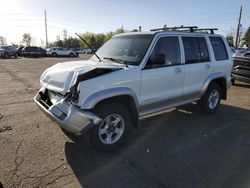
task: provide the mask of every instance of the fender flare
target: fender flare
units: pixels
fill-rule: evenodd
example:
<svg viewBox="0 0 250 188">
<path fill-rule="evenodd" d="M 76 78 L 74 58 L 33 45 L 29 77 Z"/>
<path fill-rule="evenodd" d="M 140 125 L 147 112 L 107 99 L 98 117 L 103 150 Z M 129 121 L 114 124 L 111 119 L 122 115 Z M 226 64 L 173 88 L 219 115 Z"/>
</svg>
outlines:
<svg viewBox="0 0 250 188">
<path fill-rule="evenodd" d="M 214 73 L 208 76 L 205 81 L 203 85 L 203 88 L 202 88 L 200 96 L 203 96 L 205 93 L 210 83 L 214 80 L 220 78 L 224 78 L 226 81 L 226 76 L 225 74 L 221 72 L 216 72 L 218 73 Z"/>
<path fill-rule="evenodd" d="M 139 114 L 139 104 L 136 93 L 135 91 L 129 88 L 125 87 L 119 87 L 117 88 L 112 88 L 99 91 L 89 96 L 81 105 L 81 109 L 92 109 L 94 108 L 96 104 L 105 99 L 111 98 L 114 97 L 126 95 L 130 96 L 134 100 L 135 106 L 136 109 Z"/>
</svg>

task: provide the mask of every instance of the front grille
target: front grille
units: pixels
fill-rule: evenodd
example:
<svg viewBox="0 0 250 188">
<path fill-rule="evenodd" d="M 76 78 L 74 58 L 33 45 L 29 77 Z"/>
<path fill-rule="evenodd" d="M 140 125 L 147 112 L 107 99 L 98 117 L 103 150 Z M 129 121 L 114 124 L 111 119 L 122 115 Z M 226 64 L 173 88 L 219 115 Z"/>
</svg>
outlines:
<svg viewBox="0 0 250 188">
<path fill-rule="evenodd" d="M 239 67 L 245 69 L 250 69 L 250 59 L 245 59 L 241 58 L 243 59 L 237 58 L 236 57 L 233 61 L 233 65 L 235 68 Z"/>
<path fill-rule="evenodd" d="M 63 96 L 53 91 L 46 89 L 46 91 L 44 93 L 40 92 L 40 100 L 39 100 L 42 105 L 47 109 L 48 109 L 56 102 L 62 99 L 63 97 Z"/>
<path fill-rule="evenodd" d="M 50 100 L 49 93 L 48 95 L 48 91 L 47 89 L 44 93 L 42 92 L 38 93 L 40 94 L 40 101 L 39 99 L 40 104 L 41 104 L 47 109 L 51 108 L 49 107 L 53 105 L 51 101 Z"/>
</svg>

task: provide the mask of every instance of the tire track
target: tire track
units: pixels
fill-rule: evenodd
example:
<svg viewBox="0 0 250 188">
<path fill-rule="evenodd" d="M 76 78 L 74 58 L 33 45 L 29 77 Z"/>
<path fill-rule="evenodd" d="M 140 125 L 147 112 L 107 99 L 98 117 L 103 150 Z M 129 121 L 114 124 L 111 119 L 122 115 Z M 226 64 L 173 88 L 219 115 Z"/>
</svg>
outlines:
<svg viewBox="0 0 250 188">
<path fill-rule="evenodd" d="M 0 64 L 1 69 L 2 69 L 9 74 L 12 78 L 21 83 L 26 87 L 29 88 L 33 88 L 32 84 L 28 83 L 28 81 L 18 76 L 12 72 L 8 69 L 4 67 L 4 66 Z"/>
</svg>

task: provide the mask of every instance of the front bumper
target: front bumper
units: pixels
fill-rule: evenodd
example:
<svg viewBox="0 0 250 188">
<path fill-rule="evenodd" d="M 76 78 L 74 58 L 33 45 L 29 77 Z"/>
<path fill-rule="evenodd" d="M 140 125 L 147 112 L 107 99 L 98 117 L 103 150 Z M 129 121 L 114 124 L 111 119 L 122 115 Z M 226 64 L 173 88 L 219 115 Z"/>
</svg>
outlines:
<svg viewBox="0 0 250 188">
<path fill-rule="evenodd" d="M 54 103 L 49 102 L 48 104 L 47 100 L 44 100 L 45 97 L 50 97 L 49 95 L 47 96 L 45 87 L 44 89 L 43 87 L 34 98 L 34 100 L 37 104 L 47 116 L 57 123 L 64 129 L 72 133 L 77 135 L 81 135 L 84 132 L 89 129 L 93 126 L 97 124 L 101 121 L 101 119 L 97 117 L 97 116 L 90 112 L 86 112 L 82 110 L 76 106 L 68 102 L 63 98 L 58 97 L 56 100 L 52 100 L 53 102 Z"/>
</svg>

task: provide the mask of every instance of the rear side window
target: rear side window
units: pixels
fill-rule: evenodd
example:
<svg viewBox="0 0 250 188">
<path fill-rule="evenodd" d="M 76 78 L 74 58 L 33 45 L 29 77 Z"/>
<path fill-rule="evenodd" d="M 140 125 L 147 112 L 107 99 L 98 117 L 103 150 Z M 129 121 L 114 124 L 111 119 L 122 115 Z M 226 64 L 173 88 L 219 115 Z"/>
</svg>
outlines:
<svg viewBox="0 0 250 188">
<path fill-rule="evenodd" d="M 206 62 L 210 60 L 207 46 L 205 39 L 202 37 L 182 37 L 183 45 L 184 45 L 185 57 L 185 62 L 186 64 L 195 63 Z"/>
<path fill-rule="evenodd" d="M 216 61 L 225 60 L 229 59 L 228 58 L 228 56 L 225 45 L 221 37 L 209 37 L 210 40 L 213 48 L 213 50 L 215 57 Z"/>
</svg>

